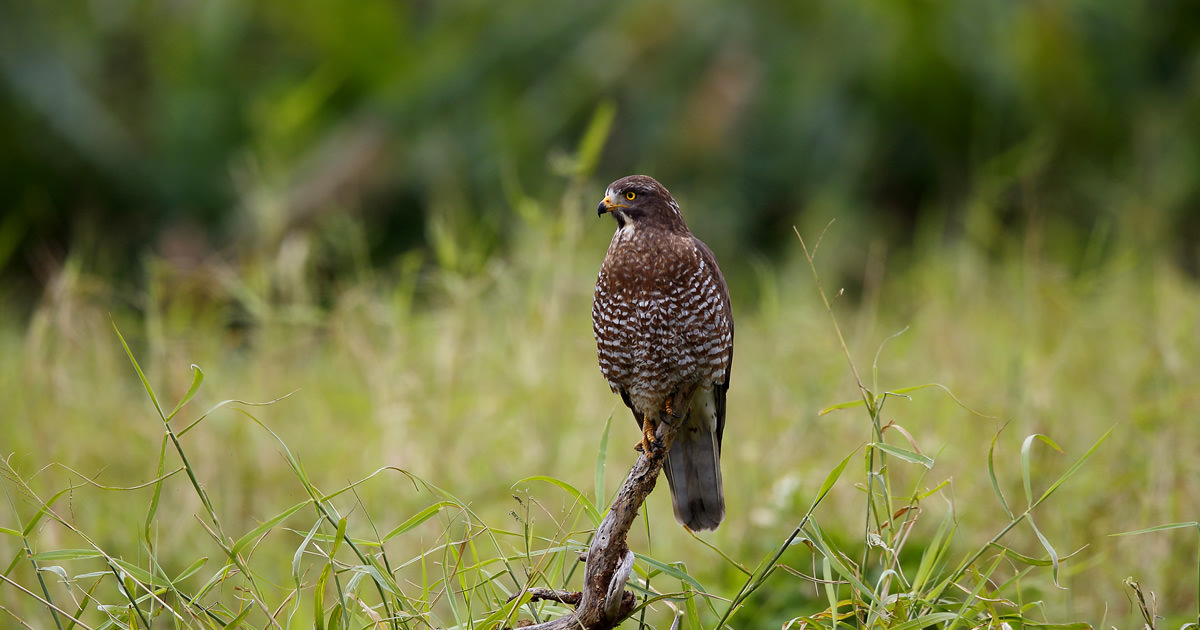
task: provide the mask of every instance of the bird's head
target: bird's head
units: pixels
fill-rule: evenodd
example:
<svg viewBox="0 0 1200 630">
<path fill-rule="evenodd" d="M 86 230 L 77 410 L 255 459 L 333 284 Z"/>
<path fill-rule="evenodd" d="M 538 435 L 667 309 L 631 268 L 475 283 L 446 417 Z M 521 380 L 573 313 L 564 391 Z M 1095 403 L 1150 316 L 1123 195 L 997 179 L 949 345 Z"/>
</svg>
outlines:
<svg viewBox="0 0 1200 630">
<path fill-rule="evenodd" d="M 630 175 L 617 180 L 608 186 L 604 197 L 597 209 L 598 216 L 602 216 L 606 213 L 612 214 L 621 229 L 627 225 L 660 227 L 666 229 L 686 231 L 687 227 L 683 220 L 678 204 L 667 189 L 652 177 L 641 175 Z"/>
</svg>

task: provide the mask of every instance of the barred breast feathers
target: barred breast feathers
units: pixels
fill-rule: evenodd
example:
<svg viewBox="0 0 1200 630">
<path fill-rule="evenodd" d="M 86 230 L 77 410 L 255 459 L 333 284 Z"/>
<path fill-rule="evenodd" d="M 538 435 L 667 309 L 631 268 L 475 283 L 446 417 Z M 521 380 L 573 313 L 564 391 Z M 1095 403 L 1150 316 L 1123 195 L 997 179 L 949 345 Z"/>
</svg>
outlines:
<svg viewBox="0 0 1200 630">
<path fill-rule="evenodd" d="M 727 381 L 732 340 L 732 326 L 724 280 L 712 254 L 704 244 L 690 235 L 684 236 L 660 230 L 630 230 L 628 224 L 615 234 L 598 278 L 593 308 L 594 333 L 596 337 L 601 370 L 610 383 L 640 389 L 666 375 L 656 373 L 673 365 L 677 368 L 676 377 L 723 384 Z"/>
</svg>

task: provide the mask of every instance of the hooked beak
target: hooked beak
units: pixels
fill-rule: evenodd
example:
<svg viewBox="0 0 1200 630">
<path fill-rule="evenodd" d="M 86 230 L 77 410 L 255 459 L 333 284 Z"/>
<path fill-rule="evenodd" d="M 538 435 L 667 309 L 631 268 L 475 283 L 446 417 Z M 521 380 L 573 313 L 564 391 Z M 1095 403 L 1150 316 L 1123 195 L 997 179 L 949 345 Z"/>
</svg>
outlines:
<svg viewBox="0 0 1200 630">
<path fill-rule="evenodd" d="M 627 207 L 626 205 L 612 202 L 610 197 L 606 196 L 598 205 L 597 212 L 598 217 L 603 216 L 606 212 L 610 212 L 617 208 Z"/>
</svg>

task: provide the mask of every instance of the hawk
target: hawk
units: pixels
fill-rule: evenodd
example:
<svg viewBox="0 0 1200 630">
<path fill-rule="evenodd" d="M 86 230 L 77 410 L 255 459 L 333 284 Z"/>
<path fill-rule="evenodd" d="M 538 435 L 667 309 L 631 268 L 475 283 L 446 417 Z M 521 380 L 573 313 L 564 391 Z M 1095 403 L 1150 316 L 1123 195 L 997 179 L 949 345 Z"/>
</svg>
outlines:
<svg viewBox="0 0 1200 630">
<path fill-rule="evenodd" d="M 677 521 L 692 530 L 714 530 L 724 517 L 720 454 L 733 349 L 733 323 L 726 283 L 711 250 L 690 232 L 672 195 L 658 182 L 649 176 L 631 175 L 609 184 L 597 215 L 611 214 L 618 224 L 597 279 L 592 314 L 600 368 L 613 391 L 619 394 L 643 431 L 639 448 L 648 455 L 656 445 L 655 432 L 659 421 L 679 426 L 664 465 Z"/>
</svg>

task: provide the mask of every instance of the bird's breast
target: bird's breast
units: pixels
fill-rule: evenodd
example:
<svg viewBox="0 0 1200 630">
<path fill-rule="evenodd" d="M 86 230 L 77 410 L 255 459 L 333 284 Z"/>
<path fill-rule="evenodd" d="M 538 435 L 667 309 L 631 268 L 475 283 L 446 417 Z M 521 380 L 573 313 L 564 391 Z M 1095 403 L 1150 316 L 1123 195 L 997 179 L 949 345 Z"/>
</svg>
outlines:
<svg viewBox="0 0 1200 630">
<path fill-rule="evenodd" d="M 593 322 L 601 371 L 613 387 L 624 389 L 636 400 L 643 399 L 646 405 L 658 406 L 682 381 L 709 380 L 709 350 L 696 333 L 714 329 L 705 311 L 713 309 L 711 300 L 703 294 L 712 280 L 705 281 L 704 264 L 692 246 L 679 247 L 677 242 L 632 231 L 622 235 L 619 230 L 611 244 L 597 281 L 593 305 Z"/>
</svg>

